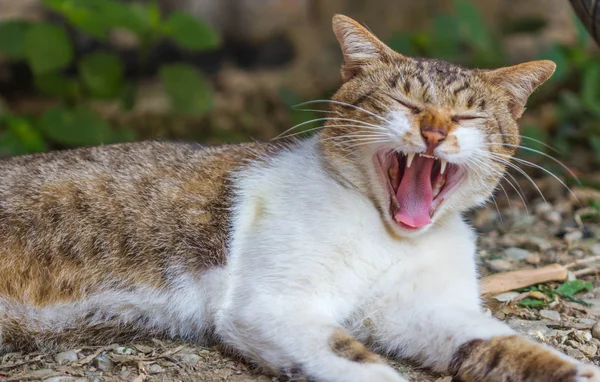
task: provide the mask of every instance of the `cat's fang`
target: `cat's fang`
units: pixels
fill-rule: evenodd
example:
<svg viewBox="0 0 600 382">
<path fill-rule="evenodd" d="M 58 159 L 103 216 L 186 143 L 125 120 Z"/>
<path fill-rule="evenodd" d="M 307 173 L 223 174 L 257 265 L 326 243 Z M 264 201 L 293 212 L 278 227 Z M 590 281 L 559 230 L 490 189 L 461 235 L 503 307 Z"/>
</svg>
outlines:
<svg viewBox="0 0 600 382">
<path fill-rule="evenodd" d="M 448 161 L 442 160 L 441 163 L 440 174 L 444 174 L 445 170 L 446 170 L 447 162 Z"/>
<path fill-rule="evenodd" d="M 410 168 L 411 165 L 415 156 L 415 153 L 409 153 L 410 154 L 407 154 L 406 168 Z"/>
<path fill-rule="evenodd" d="M 440 174 L 437 178 L 433 188 L 433 196 L 434 200 L 437 197 L 444 186 L 446 182 L 446 176 L 443 176 L 443 169 Z"/>
</svg>

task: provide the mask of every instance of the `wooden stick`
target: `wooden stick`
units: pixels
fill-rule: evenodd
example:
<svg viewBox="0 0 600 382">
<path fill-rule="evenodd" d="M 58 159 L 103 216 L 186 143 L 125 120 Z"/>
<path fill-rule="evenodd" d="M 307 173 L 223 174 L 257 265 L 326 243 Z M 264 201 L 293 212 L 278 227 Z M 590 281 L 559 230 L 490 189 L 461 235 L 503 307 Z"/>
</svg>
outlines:
<svg viewBox="0 0 600 382">
<path fill-rule="evenodd" d="M 512 290 L 550 281 L 561 281 L 567 278 L 568 269 L 560 264 L 553 264 L 535 269 L 525 269 L 495 274 L 485 277 L 480 280 L 480 293 L 483 295 L 493 295 Z"/>
</svg>

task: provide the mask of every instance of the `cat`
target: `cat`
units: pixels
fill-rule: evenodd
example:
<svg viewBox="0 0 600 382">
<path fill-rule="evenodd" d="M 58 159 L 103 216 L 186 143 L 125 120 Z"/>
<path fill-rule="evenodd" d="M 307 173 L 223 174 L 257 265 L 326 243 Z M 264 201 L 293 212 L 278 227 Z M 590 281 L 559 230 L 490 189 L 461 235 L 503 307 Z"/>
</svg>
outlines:
<svg viewBox="0 0 600 382">
<path fill-rule="evenodd" d="M 393 51 L 353 19 L 337 14 L 332 23 L 344 56 L 341 88 L 332 98 L 323 128 L 306 139 L 212 147 L 191 144 L 148 142 L 122 144 L 10 158 L 0 162 L 0 345 L 4 351 L 133 340 L 142 336 L 178 337 L 191 341 L 217 341 L 272 373 L 291 370 L 321 382 L 404 381 L 381 355 L 410 360 L 461 381 L 600 381 L 600 370 L 519 335 L 503 323 L 482 313 L 477 281 L 474 233 L 461 217 L 463 211 L 483 204 L 491 196 L 519 142 L 517 122 L 532 91 L 551 76 L 556 65 L 549 61 L 536 61 L 494 70 L 469 69 L 435 59 L 409 58 Z"/>
</svg>

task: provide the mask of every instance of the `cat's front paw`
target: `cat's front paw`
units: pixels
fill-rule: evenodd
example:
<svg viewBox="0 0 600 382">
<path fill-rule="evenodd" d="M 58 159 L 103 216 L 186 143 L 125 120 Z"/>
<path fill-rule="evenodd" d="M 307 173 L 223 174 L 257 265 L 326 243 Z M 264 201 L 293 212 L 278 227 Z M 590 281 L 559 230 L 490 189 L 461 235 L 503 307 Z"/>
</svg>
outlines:
<svg viewBox="0 0 600 382">
<path fill-rule="evenodd" d="M 576 366 L 576 373 L 574 381 L 577 382 L 600 382 L 600 368 L 592 365 L 586 364 L 581 364 Z"/>
</svg>

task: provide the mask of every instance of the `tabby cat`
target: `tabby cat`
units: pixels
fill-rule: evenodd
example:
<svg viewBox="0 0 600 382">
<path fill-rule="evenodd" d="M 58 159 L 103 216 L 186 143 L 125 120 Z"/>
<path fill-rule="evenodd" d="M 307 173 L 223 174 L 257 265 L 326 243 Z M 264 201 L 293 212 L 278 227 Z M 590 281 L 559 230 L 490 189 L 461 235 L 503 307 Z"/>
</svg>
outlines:
<svg viewBox="0 0 600 382">
<path fill-rule="evenodd" d="M 482 204 L 491 196 L 519 142 L 517 123 L 530 93 L 554 73 L 554 62 L 537 61 L 495 70 L 475 70 L 432 59 L 406 57 L 391 50 L 354 20 L 337 14 L 332 23 L 344 55 L 343 84 L 331 101 L 324 127 L 310 138 L 282 143 L 255 143 L 207 148 L 190 144 L 146 142 L 107 146 L 11 158 L 0 162 L 0 343 L 2 350 L 49 348 L 135 339 L 141 336 L 179 337 L 191 341 L 216 340 L 273 373 L 292 370 L 325 382 L 404 381 L 377 353 L 412 361 L 463 381 L 600 381 L 600 370 L 518 335 L 505 324 L 481 313 L 475 262 L 475 235 L 461 217 L 463 211 Z"/>
</svg>

